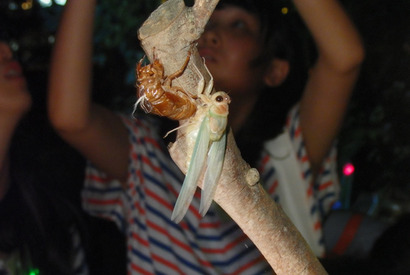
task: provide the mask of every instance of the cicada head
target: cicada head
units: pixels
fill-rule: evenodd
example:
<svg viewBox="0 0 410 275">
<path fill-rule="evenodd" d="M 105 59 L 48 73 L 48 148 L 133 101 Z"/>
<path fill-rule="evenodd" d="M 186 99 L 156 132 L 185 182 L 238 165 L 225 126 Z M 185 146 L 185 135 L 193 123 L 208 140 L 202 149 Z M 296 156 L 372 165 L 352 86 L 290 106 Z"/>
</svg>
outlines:
<svg viewBox="0 0 410 275">
<path fill-rule="evenodd" d="M 230 104 L 231 100 L 228 94 L 224 92 L 220 91 L 218 91 L 211 96 L 211 100 L 212 104 L 210 108 L 210 112 L 216 115 L 221 116 L 227 116 L 229 111 L 229 109 L 228 105 Z"/>
</svg>

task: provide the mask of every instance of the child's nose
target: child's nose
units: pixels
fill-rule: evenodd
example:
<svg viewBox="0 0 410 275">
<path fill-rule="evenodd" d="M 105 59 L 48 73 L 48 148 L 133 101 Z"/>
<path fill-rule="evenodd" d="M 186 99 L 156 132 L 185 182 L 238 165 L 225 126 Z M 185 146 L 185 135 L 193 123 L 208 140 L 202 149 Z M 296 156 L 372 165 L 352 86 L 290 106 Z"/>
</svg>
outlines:
<svg viewBox="0 0 410 275">
<path fill-rule="evenodd" d="M 206 27 L 198 42 L 200 46 L 218 46 L 220 42 L 220 39 L 217 31 L 215 27 L 211 26 L 206 26 Z"/>
</svg>

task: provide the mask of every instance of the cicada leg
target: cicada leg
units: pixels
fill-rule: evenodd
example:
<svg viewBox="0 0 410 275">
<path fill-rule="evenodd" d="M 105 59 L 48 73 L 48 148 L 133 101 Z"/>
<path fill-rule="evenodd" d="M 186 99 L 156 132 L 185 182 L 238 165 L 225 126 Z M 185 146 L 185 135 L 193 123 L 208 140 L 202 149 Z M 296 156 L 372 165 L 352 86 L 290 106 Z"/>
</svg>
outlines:
<svg viewBox="0 0 410 275">
<path fill-rule="evenodd" d="M 171 84 L 172 80 L 182 75 L 188 64 L 190 59 L 191 53 L 191 51 L 188 51 L 188 54 L 186 59 L 184 63 L 179 70 L 168 76 L 166 78 L 164 81 L 164 86 L 171 87 Z"/>
<path fill-rule="evenodd" d="M 207 72 L 210 76 L 210 79 L 206 88 L 205 93 L 206 96 L 210 96 L 214 85 L 214 82 L 213 77 L 206 65 L 205 63 L 205 59 L 203 57 L 204 62 L 204 66 Z"/>
<path fill-rule="evenodd" d="M 198 83 L 197 94 L 199 98 L 203 98 L 204 94 L 206 97 L 210 97 L 213 87 L 214 84 L 213 77 L 205 64 L 205 59 L 203 59 L 204 61 L 204 65 L 207 71 L 210 76 L 210 79 L 205 88 L 205 79 L 204 77 L 196 65 L 194 63 L 194 67 L 196 71 L 200 78 Z"/>
</svg>

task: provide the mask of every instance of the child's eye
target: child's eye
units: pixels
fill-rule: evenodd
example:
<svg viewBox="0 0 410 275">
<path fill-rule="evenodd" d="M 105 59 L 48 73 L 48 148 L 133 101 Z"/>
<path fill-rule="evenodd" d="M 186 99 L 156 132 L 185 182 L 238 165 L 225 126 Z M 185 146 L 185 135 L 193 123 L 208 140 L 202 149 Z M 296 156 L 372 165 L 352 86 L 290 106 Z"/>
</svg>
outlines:
<svg viewBox="0 0 410 275">
<path fill-rule="evenodd" d="M 231 27 L 234 29 L 245 29 L 246 27 L 246 23 L 242 20 L 237 20 L 235 21 L 231 24 Z"/>
</svg>

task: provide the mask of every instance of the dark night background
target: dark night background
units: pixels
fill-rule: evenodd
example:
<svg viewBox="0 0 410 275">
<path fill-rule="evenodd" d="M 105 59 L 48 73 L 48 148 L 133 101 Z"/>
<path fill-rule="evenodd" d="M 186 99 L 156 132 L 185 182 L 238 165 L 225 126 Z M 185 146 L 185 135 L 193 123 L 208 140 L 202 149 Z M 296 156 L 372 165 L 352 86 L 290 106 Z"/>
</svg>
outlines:
<svg viewBox="0 0 410 275">
<path fill-rule="evenodd" d="M 363 37 L 367 55 L 339 140 L 340 174 L 343 178 L 342 168 L 345 163 L 350 162 L 355 166 L 355 173 L 343 181 L 352 183 L 351 209 L 355 209 L 375 218 L 391 223 L 396 221 L 399 216 L 410 212 L 410 30 L 410 0 L 343 0 L 342 3 L 348 11 Z M 23 146 L 27 155 L 38 167 L 39 173 L 44 173 L 45 182 L 70 197 L 76 204 L 80 205 L 80 190 L 82 183 L 84 160 L 56 136 L 47 122 L 45 107 L 47 84 L 48 65 L 54 37 L 62 7 L 51 1 L 51 7 L 42 7 L 37 0 L 0 0 L 0 22 L 10 31 L 11 43 L 22 63 L 31 88 L 35 104 L 25 123 L 27 139 Z M 95 39 L 95 72 L 94 76 L 95 100 L 113 109 L 120 110 L 131 107 L 135 99 L 134 76 L 136 62 L 144 55 L 138 45 L 137 32 L 138 28 L 160 1 L 148 0 L 125 0 L 119 1 L 99 0 Z M 110 224 L 102 224 L 108 229 L 100 237 L 118 247 L 121 243 L 121 238 Z M 91 224 L 97 228 L 104 222 L 93 220 Z M 120 274 L 107 272 L 100 274 Z M 76 192 L 72 192 L 74 184 Z"/>
</svg>

